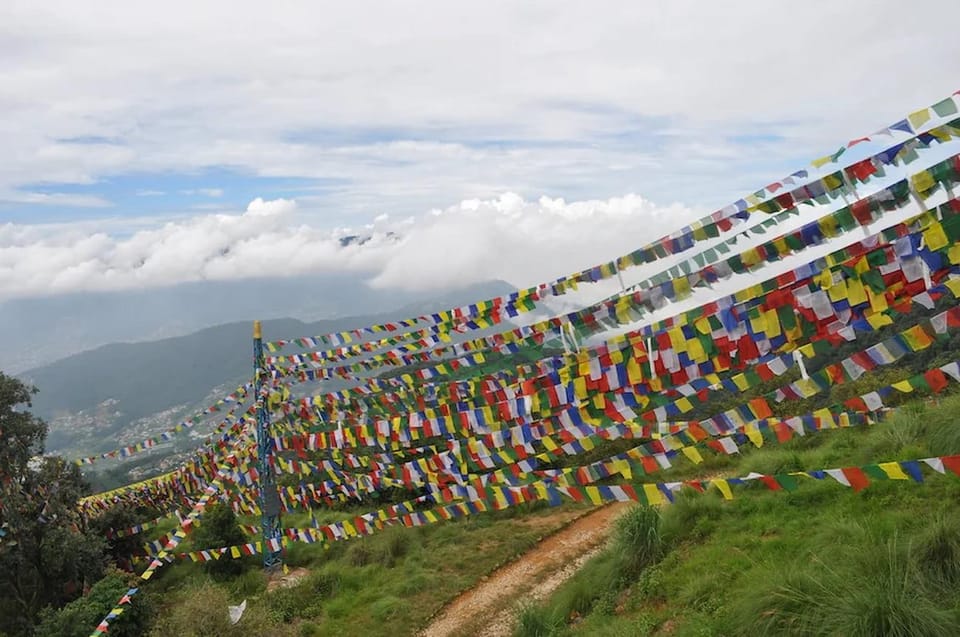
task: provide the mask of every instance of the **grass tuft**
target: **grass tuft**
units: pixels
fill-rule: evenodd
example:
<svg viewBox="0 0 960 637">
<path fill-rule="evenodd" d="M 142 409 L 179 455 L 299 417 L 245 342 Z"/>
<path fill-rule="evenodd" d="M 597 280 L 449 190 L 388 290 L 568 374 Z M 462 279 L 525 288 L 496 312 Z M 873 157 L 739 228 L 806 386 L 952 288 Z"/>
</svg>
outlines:
<svg viewBox="0 0 960 637">
<path fill-rule="evenodd" d="M 548 607 L 532 604 L 521 606 L 517 615 L 516 628 L 514 632 L 514 637 L 554 637 L 562 631 L 565 625 L 563 617 Z"/>
<path fill-rule="evenodd" d="M 644 568 L 657 562 L 664 554 L 664 543 L 661 531 L 661 515 L 657 509 L 647 506 L 633 506 L 617 520 L 614 537 L 613 548 L 619 558 L 619 575 L 631 578 L 638 577 Z"/>
</svg>

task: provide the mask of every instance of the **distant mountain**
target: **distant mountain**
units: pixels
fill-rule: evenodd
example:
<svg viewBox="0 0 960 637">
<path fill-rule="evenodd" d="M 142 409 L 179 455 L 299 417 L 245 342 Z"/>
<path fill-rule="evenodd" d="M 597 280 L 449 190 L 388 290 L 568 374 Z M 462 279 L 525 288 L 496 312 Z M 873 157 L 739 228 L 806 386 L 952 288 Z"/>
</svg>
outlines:
<svg viewBox="0 0 960 637">
<path fill-rule="evenodd" d="M 370 289 L 361 274 L 303 276 L 290 278 L 192 283 L 157 289 L 63 295 L 0 302 L 0 369 L 8 373 L 18 373 L 103 345 L 113 343 L 149 341 L 188 334 L 204 328 L 242 320 L 294 317 L 306 321 L 385 313 L 405 305 L 429 303 L 438 300 L 436 293 Z M 496 295 L 508 289 L 507 283 L 480 285 L 465 291 L 461 298 L 464 303 Z M 361 242 L 363 237 L 344 237 L 348 243 Z"/>
<path fill-rule="evenodd" d="M 94 451 L 117 447 L 119 435 L 135 430 L 141 439 L 171 425 L 197 408 L 215 387 L 227 393 L 252 375 L 252 325 L 250 320 L 211 327 L 187 335 L 146 342 L 108 344 L 17 375 L 40 389 L 34 401 L 33 411 L 52 423 L 48 444 L 50 451 Z M 289 318 L 265 320 L 263 326 L 265 340 L 325 334 L 423 314 L 503 294 L 512 289 L 507 283 L 495 281 L 446 294 L 441 298 L 409 304 L 389 312 L 308 322 Z"/>
</svg>

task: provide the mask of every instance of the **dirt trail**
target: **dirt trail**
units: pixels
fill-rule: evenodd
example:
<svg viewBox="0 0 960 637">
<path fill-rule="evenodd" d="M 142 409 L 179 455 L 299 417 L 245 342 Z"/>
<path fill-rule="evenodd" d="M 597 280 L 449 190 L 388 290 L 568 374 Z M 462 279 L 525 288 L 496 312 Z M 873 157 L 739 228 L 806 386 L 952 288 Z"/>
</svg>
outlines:
<svg viewBox="0 0 960 637">
<path fill-rule="evenodd" d="M 517 601 L 543 600 L 570 577 L 591 557 L 601 550 L 603 541 L 608 537 L 614 521 L 631 503 L 614 503 L 598 509 L 578 519 L 566 528 L 549 537 L 514 561 L 495 571 L 478 585 L 455 598 L 419 635 L 423 637 L 461 637 L 467 635 L 477 635 L 483 637 L 510 636 Z"/>
</svg>

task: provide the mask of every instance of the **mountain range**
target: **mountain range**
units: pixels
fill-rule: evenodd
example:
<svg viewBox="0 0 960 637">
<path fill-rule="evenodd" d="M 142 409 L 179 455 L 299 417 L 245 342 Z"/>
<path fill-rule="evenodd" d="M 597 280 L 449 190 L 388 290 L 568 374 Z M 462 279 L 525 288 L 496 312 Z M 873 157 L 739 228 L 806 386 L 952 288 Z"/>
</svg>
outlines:
<svg viewBox="0 0 960 637">
<path fill-rule="evenodd" d="M 138 441 L 167 428 L 249 379 L 252 374 L 252 320 L 234 321 L 176 336 L 145 341 L 152 326 L 159 325 L 160 315 L 180 318 L 171 322 L 180 329 L 226 311 L 242 307 L 251 319 L 280 311 L 276 307 L 256 312 L 257 288 L 248 281 L 247 294 L 237 285 L 204 297 L 195 297 L 192 307 L 161 308 L 144 292 L 117 295 L 99 309 L 94 300 L 85 300 L 74 308 L 69 321 L 79 321 L 81 316 L 109 316 L 109 326 L 123 326 L 136 342 L 104 344 L 16 374 L 39 389 L 31 409 L 50 423 L 48 450 L 71 456 L 97 452 Z M 263 340 L 321 335 L 424 314 L 501 295 L 514 289 L 503 281 L 492 281 L 425 299 L 418 298 L 385 311 L 309 321 L 298 318 L 269 318 L 263 321 Z M 394 292 L 381 296 L 376 302 L 357 293 L 357 307 L 386 304 L 402 296 Z M 103 337 L 104 324 L 84 336 L 88 343 Z M 200 289 L 178 291 L 183 301 L 199 294 Z M 47 317 L 46 325 L 65 324 L 67 317 Z M 66 335 L 53 333 L 50 340 L 63 341 Z M 239 302 L 230 298 L 229 290 L 244 298 Z M 279 304 L 283 300 L 274 289 L 272 298 Z M 342 293 L 335 307 L 346 307 Z M 47 306 L 65 302 L 51 298 Z M 136 305 L 143 299 L 147 306 Z M 139 325 L 139 333 L 130 325 Z M 222 302 L 220 309 L 211 306 Z"/>
<path fill-rule="evenodd" d="M 437 308 L 452 300 L 467 303 L 497 295 L 513 288 L 502 282 L 482 284 L 461 290 L 444 292 L 370 288 L 362 274 L 336 274 L 230 281 L 205 281 L 153 289 L 105 292 L 88 292 L 35 298 L 13 299 L 0 302 L 0 369 L 11 375 L 34 369 L 83 351 L 114 343 L 150 341 L 189 334 L 208 327 L 244 320 L 293 317 L 307 322 L 351 316 L 360 317 L 425 307 Z"/>
</svg>

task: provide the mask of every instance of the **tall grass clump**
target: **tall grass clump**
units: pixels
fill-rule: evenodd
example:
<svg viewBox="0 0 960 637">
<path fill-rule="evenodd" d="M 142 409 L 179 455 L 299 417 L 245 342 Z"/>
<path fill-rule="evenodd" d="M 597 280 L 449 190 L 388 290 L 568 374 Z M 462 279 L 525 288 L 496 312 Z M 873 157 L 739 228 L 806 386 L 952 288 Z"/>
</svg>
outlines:
<svg viewBox="0 0 960 637">
<path fill-rule="evenodd" d="M 818 559 L 805 560 L 791 568 L 771 571 L 767 577 L 757 578 L 736 596 L 737 604 L 730 614 L 737 634 L 747 635 L 843 635 L 849 637 L 927 637 L 960 634 L 960 618 L 950 604 L 938 598 L 938 591 L 932 587 L 920 569 L 915 550 L 894 538 L 883 543 L 850 546 L 843 559 L 828 564 Z"/>
<path fill-rule="evenodd" d="M 933 583 L 947 589 L 957 590 L 960 585 L 960 522 L 955 518 L 948 519 L 943 517 L 939 517 L 919 535 L 915 543 L 915 552 L 920 569 Z"/>
<path fill-rule="evenodd" d="M 648 506 L 633 506 L 617 520 L 614 536 L 613 550 L 619 559 L 620 576 L 633 579 L 638 576 L 644 568 L 660 560 L 664 552 L 664 544 L 661 528 L 662 519 L 658 510 Z"/>
<path fill-rule="evenodd" d="M 519 608 L 516 618 L 516 627 L 513 633 L 514 637 L 553 637 L 559 634 L 565 627 L 564 618 L 549 607 L 532 604 L 527 604 Z"/>
<path fill-rule="evenodd" d="M 665 542 L 672 545 L 688 539 L 694 540 L 703 538 L 711 534 L 718 522 L 727 513 L 723 502 L 716 493 L 699 494 L 693 493 L 688 489 L 681 492 L 676 498 L 674 504 L 664 509 L 660 528 L 662 536 Z"/>
<path fill-rule="evenodd" d="M 177 597 L 174 604 L 160 612 L 150 634 L 151 637 L 166 637 L 173 635 L 180 637 L 239 637 L 247 635 L 268 635 L 277 634 L 277 627 L 274 620 L 261 605 L 254 603 L 249 605 L 237 625 L 230 625 L 227 608 L 228 604 L 236 604 L 241 600 L 231 600 L 224 589 L 206 581 L 202 585 L 182 591 Z"/>
</svg>

